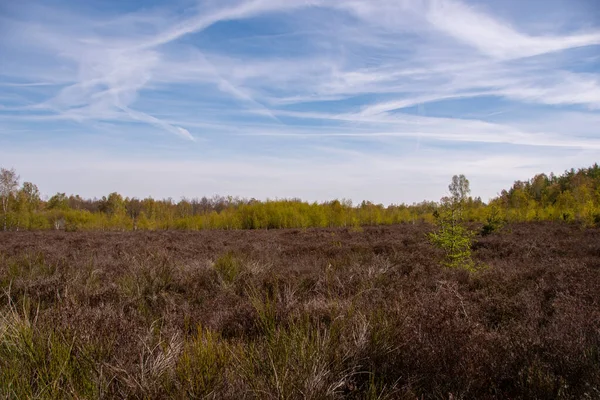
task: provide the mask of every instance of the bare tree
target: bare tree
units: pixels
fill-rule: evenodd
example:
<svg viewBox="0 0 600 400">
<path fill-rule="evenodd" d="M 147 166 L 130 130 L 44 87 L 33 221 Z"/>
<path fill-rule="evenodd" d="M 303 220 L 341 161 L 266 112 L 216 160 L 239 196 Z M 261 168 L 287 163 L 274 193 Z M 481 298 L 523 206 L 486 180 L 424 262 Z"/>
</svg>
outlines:
<svg viewBox="0 0 600 400">
<path fill-rule="evenodd" d="M 9 169 L 0 168 L 0 196 L 2 200 L 2 205 L 4 217 L 4 230 L 7 231 L 7 224 L 9 207 L 10 197 L 17 193 L 20 177 L 16 173 L 14 169 L 7 170 Z"/>
</svg>

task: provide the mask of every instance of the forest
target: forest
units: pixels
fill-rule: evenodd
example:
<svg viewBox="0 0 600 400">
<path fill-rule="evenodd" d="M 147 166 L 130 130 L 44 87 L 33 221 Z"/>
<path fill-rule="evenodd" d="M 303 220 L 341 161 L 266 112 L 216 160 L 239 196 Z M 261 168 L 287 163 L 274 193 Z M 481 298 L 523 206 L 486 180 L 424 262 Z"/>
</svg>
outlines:
<svg viewBox="0 0 600 400">
<path fill-rule="evenodd" d="M 0 176 L 0 194 L 2 201 L 1 217 L 3 230 L 32 230 L 63 229 L 67 231 L 92 230 L 155 230 L 252 229 L 350 227 L 422 222 L 432 222 L 439 203 L 425 201 L 411 205 L 401 204 L 386 206 L 365 201 L 356 205 L 344 199 L 318 203 L 304 202 L 298 199 L 268 200 L 264 201 L 218 196 L 189 199 L 183 198 L 177 202 L 171 199 L 129 198 L 114 192 L 99 199 L 84 199 L 77 195 L 56 194 L 44 201 L 35 183 L 25 182 L 21 185 L 16 170 L 2 168 Z M 526 181 L 516 181 L 510 189 L 501 191 L 497 197 L 485 203 L 479 198 L 468 198 L 465 207 L 465 220 L 484 223 L 492 218 L 507 222 L 550 221 L 580 222 L 588 226 L 600 223 L 600 167 L 595 164 L 588 168 L 572 169 L 560 175 L 539 174 Z"/>
</svg>

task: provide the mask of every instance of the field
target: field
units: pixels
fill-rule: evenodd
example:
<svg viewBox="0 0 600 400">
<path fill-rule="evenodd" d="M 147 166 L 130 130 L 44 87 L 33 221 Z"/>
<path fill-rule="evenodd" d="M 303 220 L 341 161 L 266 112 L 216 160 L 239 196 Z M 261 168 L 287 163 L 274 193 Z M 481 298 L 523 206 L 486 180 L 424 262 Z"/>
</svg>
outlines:
<svg viewBox="0 0 600 400">
<path fill-rule="evenodd" d="M 347 229 L 121 232 L 0 232 L 0 396 L 8 398 L 252 398 L 260 399 L 331 398 L 405 399 L 538 398 L 600 399 L 600 229 L 553 223 L 511 224 L 498 233 L 475 239 L 474 260 L 483 269 L 474 273 L 442 267 L 440 251 L 431 246 L 425 234 L 433 228 L 426 224 Z"/>
</svg>

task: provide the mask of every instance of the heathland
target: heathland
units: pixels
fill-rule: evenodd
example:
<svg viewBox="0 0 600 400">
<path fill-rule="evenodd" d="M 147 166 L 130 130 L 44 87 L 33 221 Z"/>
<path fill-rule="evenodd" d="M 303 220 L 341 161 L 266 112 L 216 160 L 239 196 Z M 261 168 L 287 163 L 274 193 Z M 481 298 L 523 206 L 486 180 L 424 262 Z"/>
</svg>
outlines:
<svg viewBox="0 0 600 400">
<path fill-rule="evenodd" d="M 427 236 L 434 226 L 427 224 L 409 224 L 381 227 L 316 229 L 123 232 L 0 232 L 0 283 L 3 287 L 0 326 L 0 394 L 8 398 L 370 398 L 374 399 L 523 398 L 600 398 L 600 230 L 575 224 L 534 222 L 508 225 L 494 233 L 474 238 L 472 258 L 483 267 L 476 272 L 442 266 L 443 251 L 432 246 Z"/>
<path fill-rule="evenodd" d="M 449 187 L 450 196 L 433 203 L 383 206 L 364 202 L 356 207 L 345 201 L 309 204 L 296 200 L 266 202 L 225 198 L 179 201 L 123 198 L 115 193 L 101 199 L 87 200 L 60 193 L 44 201 L 33 183 L 19 185 L 16 171 L 1 169 L 2 230 L 0 240 L 0 398 L 118 398 L 307 399 L 341 398 L 364 399 L 600 399 L 600 170 L 599 166 L 518 182 L 488 203 L 469 197 L 469 181 L 463 176 L 455 176 Z"/>
</svg>

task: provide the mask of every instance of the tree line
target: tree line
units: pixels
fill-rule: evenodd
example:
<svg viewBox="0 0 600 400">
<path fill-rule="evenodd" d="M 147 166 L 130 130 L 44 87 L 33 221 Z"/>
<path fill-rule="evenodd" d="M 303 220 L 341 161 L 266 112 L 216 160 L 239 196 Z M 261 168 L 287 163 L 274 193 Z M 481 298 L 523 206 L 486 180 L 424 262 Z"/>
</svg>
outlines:
<svg viewBox="0 0 600 400">
<path fill-rule="evenodd" d="M 263 201 L 233 197 L 214 196 L 181 200 L 125 197 L 115 192 L 101 198 L 86 199 L 76 195 L 57 193 L 48 199 L 43 199 L 37 186 L 30 182 L 20 183 L 20 178 L 14 169 L 0 168 L 1 223 L 4 230 L 29 230 L 62 229 L 70 231 L 83 230 L 138 230 L 175 229 L 190 230 L 213 229 L 262 229 L 328 227 L 353 227 L 434 221 L 442 203 L 426 201 L 412 204 L 394 204 L 386 206 L 365 201 L 355 205 L 347 199 L 311 203 L 296 199 L 271 200 Z M 479 198 L 467 197 L 462 208 L 462 218 L 466 221 L 475 221 L 490 224 L 495 222 L 550 221 L 582 222 L 587 225 L 600 225 L 600 167 L 596 164 L 588 168 L 572 169 L 559 176 L 540 174 L 527 181 L 518 181 L 486 204 Z"/>
</svg>

